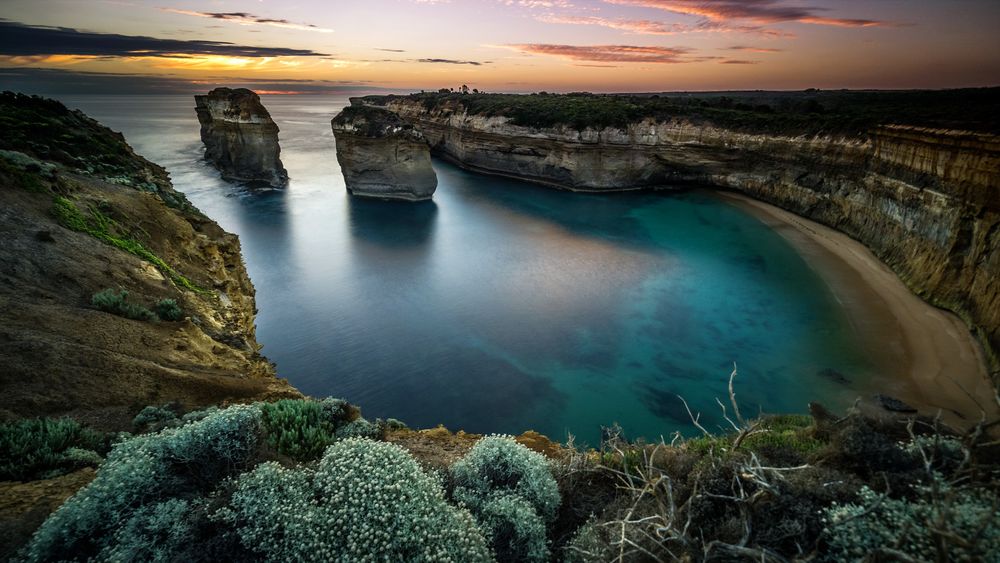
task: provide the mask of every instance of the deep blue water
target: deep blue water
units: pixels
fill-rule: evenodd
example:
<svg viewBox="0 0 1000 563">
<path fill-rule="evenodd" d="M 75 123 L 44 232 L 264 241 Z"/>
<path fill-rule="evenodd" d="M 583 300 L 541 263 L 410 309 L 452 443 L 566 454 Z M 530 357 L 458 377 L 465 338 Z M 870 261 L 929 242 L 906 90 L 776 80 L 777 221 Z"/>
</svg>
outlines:
<svg viewBox="0 0 1000 563">
<path fill-rule="evenodd" d="M 77 97 L 63 100 L 124 134 L 137 151 L 169 169 L 175 186 L 225 228 L 240 235 L 247 265 L 257 290 L 259 340 L 280 374 L 307 394 L 340 396 L 360 405 L 367 417 L 396 417 L 418 428 L 440 424 L 476 432 L 519 432 L 531 428 L 563 440 L 568 432 L 593 445 L 601 427 L 617 420 L 630 435 L 656 436 L 693 430 L 678 396 L 682 394 L 710 427 L 721 423 L 715 397 L 725 398 L 729 371 L 738 362 L 737 391 L 745 411 L 804 412 L 810 399 L 844 407 L 857 393 L 821 373 L 832 369 L 860 382 L 873 370 L 845 314 L 825 283 L 782 237 L 754 217 L 709 192 L 576 194 L 470 173 L 435 161 L 440 184 L 432 202 L 416 204 L 353 199 L 346 194 L 328 122 L 347 100 L 322 97 L 271 97 L 264 100 L 281 129 L 282 159 L 292 179 L 287 190 L 254 192 L 224 183 L 203 159 L 193 101 L 185 97 L 115 97 Z"/>
</svg>

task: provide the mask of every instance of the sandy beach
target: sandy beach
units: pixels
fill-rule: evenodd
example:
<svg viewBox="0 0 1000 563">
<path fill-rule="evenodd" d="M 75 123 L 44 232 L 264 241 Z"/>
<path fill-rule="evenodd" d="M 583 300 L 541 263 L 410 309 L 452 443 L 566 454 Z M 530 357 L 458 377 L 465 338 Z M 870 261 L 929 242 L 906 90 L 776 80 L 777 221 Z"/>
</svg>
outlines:
<svg viewBox="0 0 1000 563">
<path fill-rule="evenodd" d="M 952 313 L 932 306 L 910 291 L 894 272 L 863 245 L 842 233 L 774 206 L 735 193 L 721 192 L 720 197 L 751 212 L 788 240 L 826 281 L 835 297 L 843 304 L 852 324 L 880 372 L 858 387 L 859 397 L 869 398 L 876 392 L 899 398 L 931 416 L 940 409 L 944 423 L 963 427 L 976 423 L 984 410 L 991 419 L 1000 414 L 980 346 L 962 320 Z"/>
</svg>

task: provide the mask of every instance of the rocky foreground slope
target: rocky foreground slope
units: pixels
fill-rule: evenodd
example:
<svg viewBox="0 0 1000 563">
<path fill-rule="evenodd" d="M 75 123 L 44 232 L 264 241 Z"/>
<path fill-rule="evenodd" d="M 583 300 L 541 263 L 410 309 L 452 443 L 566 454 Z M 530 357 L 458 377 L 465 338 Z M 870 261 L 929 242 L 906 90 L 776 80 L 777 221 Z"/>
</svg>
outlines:
<svg viewBox="0 0 1000 563">
<path fill-rule="evenodd" d="M 429 145 L 425 137 L 410 124 L 391 111 L 380 108 L 358 104 L 346 107 L 331 122 L 336 141 L 337 156 L 349 193 L 361 196 L 417 201 L 431 198 L 437 186 L 437 177 L 431 165 Z"/>
<path fill-rule="evenodd" d="M 242 262 L 239 240 L 198 211 L 172 187 L 165 170 L 135 154 L 120 135 L 54 101 L 7 93 L 0 97 L 0 238 L 0 417 L 69 414 L 108 430 L 126 427 L 137 410 L 149 404 L 175 400 L 191 406 L 215 404 L 223 401 L 299 395 L 286 382 L 277 379 L 255 338 L 255 292 Z"/>
<path fill-rule="evenodd" d="M 833 98 L 831 110 L 823 110 L 823 97 L 812 110 L 797 113 L 723 99 L 697 101 L 587 96 L 532 96 L 425 94 L 406 96 L 370 96 L 357 101 L 393 111 L 417 126 L 438 154 L 474 171 L 513 177 L 565 189 L 595 191 L 706 185 L 736 190 L 840 230 L 867 245 L 920 296 L 963 317 L 984 344 L 994 370 L 1000 363 L 1000 170 L 1000 139 L 987 120 L 956 121 L 957 114 L 984 106 L 984 92 L 974 91 L 941 100 L 923 94 L 893 95 L 887 110 L 878 114 L 880 98 Z M 950 127 L 977 126 L 978 131 L 927 127 L 941 122 Z"/>
<path fill-rule="evenodd" d="M 231 181 L 266 184 L 275 187 L 281 187 L 288 183 L 288 175 L 281 162 L 278 138 L 279 129 L 255 92 L 245 89 L 215 88 L 206 95 L 195 96 L 197 116 L 201 125 L 201 137 L 205 147 L 205 155 L 222 173 L 223 178 Z"/>
</svg>

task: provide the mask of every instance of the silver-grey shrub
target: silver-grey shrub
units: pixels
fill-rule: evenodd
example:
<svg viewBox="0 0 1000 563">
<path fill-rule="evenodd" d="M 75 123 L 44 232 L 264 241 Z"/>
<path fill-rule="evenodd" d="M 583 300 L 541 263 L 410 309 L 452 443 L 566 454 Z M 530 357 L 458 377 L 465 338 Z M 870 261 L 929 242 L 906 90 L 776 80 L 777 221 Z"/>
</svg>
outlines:
<svg viewBox="0 0 1000 563">
<path fill-rule="evenodd" d="M 27 561 L 86 560 L 95 557 L 123 538 L 115 538 L 114 533 L 120 527 L 128 528 L 129 521 L 146 507 L 186 494 L 202 494 L 212 489 L 222 479 L 243 469 L 258 445 L 260 433 L 260 410 L 253 406 L 232 406 L 200 421 L 154 434 L 137 436 L 119 443 L 112 449 L 93 481 L 68 500 L 43 523 L 25 549 L 24 557 Z"/>
<path fill-rule="evenodd" d="M 187 559 L 186 554 L 190 552 L 197 540 L 196 521 L 190 516 L 196 505 L 204 501 L 190 501 L 182 499 L 170 499 L 160 503 L 145 505 L 134 511 L 131 516 L 115 531 L 113 536 L 96 557 L 98 561 L 137 561 L 156 563 L 165 563 Z"/>
<path fill-rule="evenodd" d="M 546 561 L 549 553 L 545 523 L 555 520 L 561 500 L 557 484 L 545 457 L 519 444 L 511 436 L 491 435 L 479 440 L 463 458 L 453 464 L 450 471 L 454 487 L 452 495 L 455 500 L 469 507 L 483 531 L 498 559 L 504 561 Z"/>
<path fill-rule="evenodd" d="M 416 461 L 400 446 L 363 439 L 349 438 L 329 446 L 315 471 L 307 469 L 286 469 L 274 463 L 265 464 L 239 478 L 228 509 L 221 510 L 217 517 L 232 526 L 244 546 L 268 561 L 435 561 L 474 562 L 492 560 L 484 538 L 468 511 L 448 504 L 440 483 L 422 471 Z"/>
<path fill-rule="evenodd" d="M 451 466 L 451 475 L 455 485 L 454 498 L 470 506 L 475 513 L 483 503 L 498 494 L 519 496 L 530 504 L 547 523 L 556 517 L 560 501 L 558 487 L 545 457 L 519 444 L 510 436 L 492 435 L 481 438 L 465 456 Z"/>
<path fill-rule="evenodd" d="M 825 511 L 827 526 L 824 534 L 827 546 L 824 561 L 858 561 L 881 549 L 890 548 L 902 552 L 914 560 L 933 561 L 938 557 L 937 539 L 946 538 L 949 561 L 987 561 L 1000 555 L 1000 521 L 995 510 L 1000 503 L 996 493 L 981 489 L 957 489 L 935 476 L 938 482 L 936 487 L 922 486 L 916 488 L 918 498 L 912 500 L 884 498 L 866 486 L 862 488 L 855 503 L 832 506 Z M 948 537 L 958 538 L 949 542 Z"/>
<path fill-rule="evenodd" d="M 549 560 L 549 553 L 545 523 L 530 503 L 519 496 L 507 494 L 498 494 L 483 502 L 475 515 L 498 560 L 507 561 L 543 562 Z"/>
</svg>

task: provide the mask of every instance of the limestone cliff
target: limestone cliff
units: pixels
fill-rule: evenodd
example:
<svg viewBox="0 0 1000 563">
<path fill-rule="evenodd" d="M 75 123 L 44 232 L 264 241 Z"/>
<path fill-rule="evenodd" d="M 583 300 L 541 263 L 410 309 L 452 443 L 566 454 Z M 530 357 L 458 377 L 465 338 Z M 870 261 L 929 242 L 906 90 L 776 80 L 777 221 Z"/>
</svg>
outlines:
<svg viewBox="0 0 1000 563">
<path fill-rule="evenodd" d="M 428 138 L 435 153 L 475 171 L 508 176 L 572 190 L 672 189 L 690 185 L 711 185 L 739 191 L 843 231 L 868 246 L 918 294 L 933 304 L 955 311 L 967 321 L 984 344 L 994 370 L 1000 361 L 1000 230 L 1000 138 L 993 134 L 886 124 L 872 127 L 859 134 L 786 134 L 745 130 L 682 117 L 638 119 L 620 127 L 578 128 L 562 125 L 535 127 L 517 125 L 510 117 L 470 112 L 460 101 L 429 104 L 414 97 L 366 97 L 363 102 L 384 107 L 412 122 Z"/>
<path fill-rule="evenodd" d="M 280 187 L 287 184 L 288 176 L 281 162 L 278 138 L 279 129 L 255 92 L 245 89 L 216 88 L 205 95 L 195 95 L 197 116 L 201 125 L 201 137 L 205 147 L 205 155 L 220 171 L 225 180 L 254 183 L 265 183 L 273 187 Z"/>
<path fill-rule="evenodd" d="M 54 101 L 6 93 L 0 96 L 0 115 L 6 126 L 0 145 L 0 307 L 0 417 L 69 414 L 108 428 L 122 428 L 142 406 L 176 400 L 191 406 L 215 404 L 221 401 L 299 395 L 286 382 L 277 379 L 255 338 L 255 292 L 243 264 L 238 238 L 199 212 L 170 183 L 165 170 L 135 154 L 120 135 Z M 181 320 L 133 320 L 99 310 L 91 304 L 93 294 L 108 288 L 128 291 L 127 302 L 150 309 L 162 299 L 174 299 L 182 310 Z"/>
<path fill-rule="evenodd" d="M 423 200 L 431 198 L 437 186 L 437 177 L 431 165 L 429 145 L 423 135 L 395 113 L 379 108 L 355 104 L 345 108 L 331 122 L 336 141 L 337 157 L 343 173 L 348 191 L 355 195 L 390 199 Z"/>
</svg>

